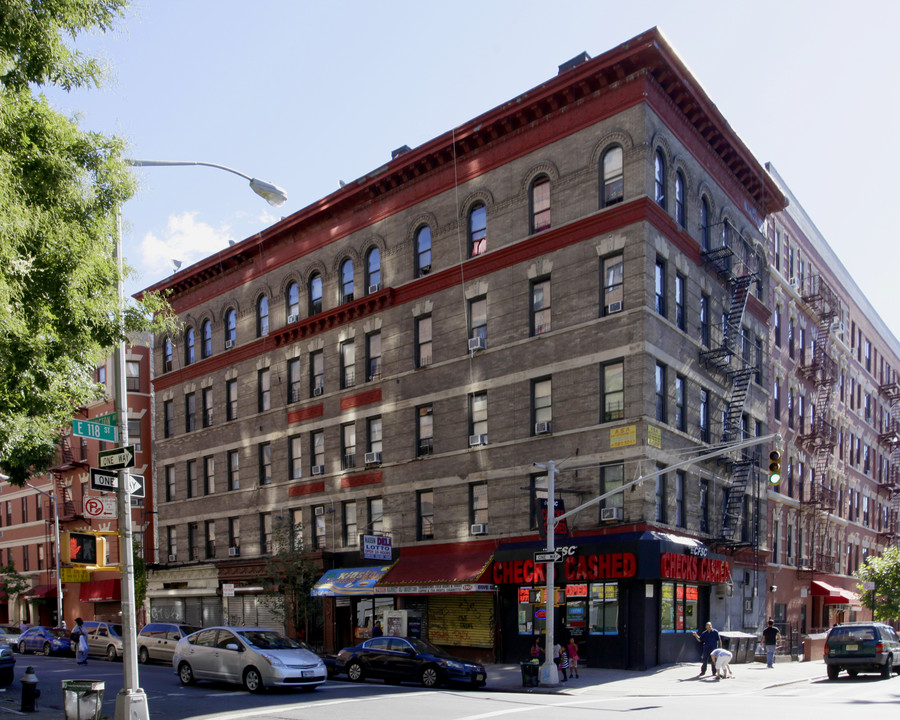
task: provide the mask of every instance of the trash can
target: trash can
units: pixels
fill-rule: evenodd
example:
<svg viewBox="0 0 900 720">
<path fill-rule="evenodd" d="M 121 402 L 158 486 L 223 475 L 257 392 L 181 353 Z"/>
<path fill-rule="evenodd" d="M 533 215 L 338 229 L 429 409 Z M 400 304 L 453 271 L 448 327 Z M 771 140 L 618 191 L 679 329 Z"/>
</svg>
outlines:
<svg viewBox="0 0 900 720">
<path fill-rule="evenodd" d="M 105 681 L 87 680 L 63 680 L 62 684 L 64 707 L 64 715 L 67 720 L 100 720 L 102 713 L 102 708 L 105 686 Z"/>
<path fill-rule="evenodd" d="M 537 662 L 530 661 L 528 662 L 521 662 L 520 664 L 522 676 L 522 686 L 538 686 L 539 682 L 539 674 L 540 664 Z"/>
</svg>

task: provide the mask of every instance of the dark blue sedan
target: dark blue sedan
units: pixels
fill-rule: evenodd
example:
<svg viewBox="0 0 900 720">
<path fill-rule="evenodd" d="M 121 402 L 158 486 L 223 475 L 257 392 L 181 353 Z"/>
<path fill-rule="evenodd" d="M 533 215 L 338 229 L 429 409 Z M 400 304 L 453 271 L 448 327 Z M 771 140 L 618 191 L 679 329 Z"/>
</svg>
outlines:
<svg viewBox="0 0 900 720">
<path fill-rule="evenodd" d="M 19 652 L 23 654 L 28 652 L 41 653 L 48 656 L 52 654 L 72 655 L 72 646 L 69 636 L 69 632 L 63 628 L 50 628 L 42 626 L 33 626 L 24 631 L 19 637 L 18 646 Z"/>
<path fill-rule="evenodd" d="M 335 659 L 335 672 L 346 673 L 349 679 L 357 682 L 368 678 L 379 678 L 392 684 L 405 681 L 418 682 L 429 688 L 445 684 L 462 684 L 477 688 L 486 684 L 486 671 L 482 665 L 453 657 L 443 649 L 419 639 L 387 636 L 370 638 L 355 646 L 342 649 Z"/>
</svg>

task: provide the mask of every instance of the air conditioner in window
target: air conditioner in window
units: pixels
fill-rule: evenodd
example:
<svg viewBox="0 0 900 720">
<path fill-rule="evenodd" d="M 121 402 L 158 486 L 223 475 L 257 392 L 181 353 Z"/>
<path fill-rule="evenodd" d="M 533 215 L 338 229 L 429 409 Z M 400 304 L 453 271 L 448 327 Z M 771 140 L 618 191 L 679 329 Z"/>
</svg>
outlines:
<svg viewBox="0 0 900 720">
<path fill-rule="evenodd" d="M 229 349 L 233 348 L 234 344 L 234 340 L 225 340 L 225 349 Z"/>
<path fill-rule="evenodd" d="M 793 556 L 788 556 L 786 559 L 786 564 L 790 566 L 794 566 L 795 564 L 795 560 Z"/>
<path fill-rule="evenodd" d="M 798 278 L 794 277 L 789 280 L 790 285 L 795 291 L 799 292 L 800 288 L 800 282 Z"/>
<path fill-rule="evenodd" d="M 601 509 L 601 521 L 606 522 L 622 521 L 622 509 L 618 507 L 607 507 Z"/>
<path fill-rule="evenodd" d="M 834 320 L 831 326 L 831 332 L 837 332 L 844 333 L 844 325 L 843 321 L 839 320 Z"/>
<path fill-rule="evenodd" d="M 311 472 L 312 475 L 319 475 L 324 474 L 324 465 L 316 465 L 318 466 L 313 466 Z"/>
<path fill-rule="evenodd" d="M 168 556 L 168 561 L 171 562 L 176 562 L 177 560 L 177 556 L 173 554 Z"/>
<path fill-rule="evenodd" d="M 287 319 L 288 324 L 296 322 L 299 320 L 299 315 L 293 314 L 294 315 L 289 315 Z"/>
<path fill-rule="evenodd" d="M 484 350 L 486 347 L 486 339 L 477 335 L 476 337 L 469 338 L 468 343 L 468 351 L 473 352 L 479 350 Z"/>
<path fill-rule="evenodd" d="M 240 548 L 238 547 L 232 547 L 228 548 L 228 555 L 231 557 L 236 557 L 240 556 Z"/>
<path fill-rule="evenodd" d="M 377 464 L 381 464 L 382 460 L 382 452 L 367 452 L 365 455 L 365 465 Z"/>
<path fill-rule="evenodd" d="M 475 535 L 483 535 L 488 533 L 487 524 L 481 523 L 476 524 L 470 524 L 470 534 Z"/>
<path fill-rule="evenodd" d="M 810 559 L 807 557 L 801 557 L 798 562 L 798 566 L 802 568 L 803 567 L 810 567 Z"/>
<path fill-rule="evenodd" d="M 469 446 L 471 447 L 483 445 L 486 445 L 488 441 L 488 436 L 485 434 L 478 434 L 469 436 Z"/>
<path fill-rule="evenodd" d="M 321 386 L 315 386 L 313 390 L 313 395 L 316 396 L 321 396 L 324 392 L 324 386 L 319 385 Z"/>
<path fill-rule="evenodd" d="M 317 516 L 322 516 L 325 514 L 325 510 L 324 506 L 316 506 L 314 509 L 314 515 Z"/>
<path fill-rule="evenodd" d="M 622 301 L 616 301 L 607 305 L 605 310 L 607 314 L 619 313 L 622 309 Z"/>
<path fill-rule="evenodd" d="M 547 421 L 548 422 L 539 422 L 535 424 L 534 430 L 535 434 L 546 434 L 551 432 L 551 422 Z"/>
<path fill-rule="evenodd" d="M 383 288 L 382 287 L 381 283 L 376 283 L 368 286 L 368 293 L 371 294 L 375 293 L 381 290 Z"/>
</svg>

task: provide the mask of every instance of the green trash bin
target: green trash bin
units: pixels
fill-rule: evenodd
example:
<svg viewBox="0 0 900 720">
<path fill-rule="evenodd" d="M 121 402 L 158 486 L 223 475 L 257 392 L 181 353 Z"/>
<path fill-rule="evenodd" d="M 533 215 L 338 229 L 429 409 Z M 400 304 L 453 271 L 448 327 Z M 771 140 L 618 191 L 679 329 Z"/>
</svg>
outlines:
<svg viewBox="0 0 900 720">
<path fill-rule="evenodd" d="M 62 684 L 64 707 L 64 715 L 67 720 L 100 720 L 102 713 L 102 709 L 105 687 L 105 681 L 87 680 L 63 680 Z"/>
</svg>

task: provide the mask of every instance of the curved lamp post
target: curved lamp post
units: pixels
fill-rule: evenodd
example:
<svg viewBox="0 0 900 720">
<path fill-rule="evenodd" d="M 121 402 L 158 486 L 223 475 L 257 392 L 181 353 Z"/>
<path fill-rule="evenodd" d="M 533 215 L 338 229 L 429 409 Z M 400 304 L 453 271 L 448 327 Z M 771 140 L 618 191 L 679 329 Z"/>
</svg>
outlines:
<svg viewBox="0 0 900 720">
<path fill-rule="evenodd" d="M 124 686 L 116 698 L 115 720 L 150 720 L 146 694 L 138 685 L 138 676 L 132 532 L 128 469 L 119 469 L 118 474 L 117 502 L 120 542 L 120 556 L 122 583 L 123 674 Z M 249 181 L 251 189 L 272 205 L 278 207 L 287 202 L 287 193 L 276 185 L 250 176 L 221 164 L 193 161 L 172 161 L 137 159 L 125 159 L 127 165 L 137 167 L 204 166 L 223 170 L 237 175 Z M 116 347 L 115 375 L 116 399 L 121 445 L 128 446 L 128 436 L 126 368 L 126 344 L 123 339 Z M 124 315 L 125 301 L 122 252 L 121 213 L 117 211 L 116 246 L 115 251 L 119 272 L 118 293 L 121 330 L 124 339 Z"/>
</svg>

